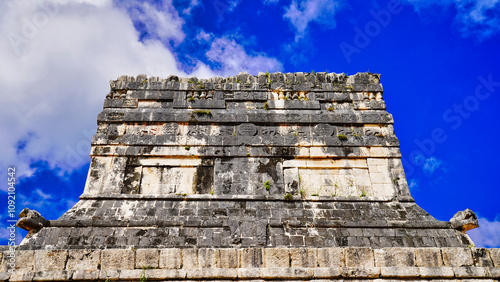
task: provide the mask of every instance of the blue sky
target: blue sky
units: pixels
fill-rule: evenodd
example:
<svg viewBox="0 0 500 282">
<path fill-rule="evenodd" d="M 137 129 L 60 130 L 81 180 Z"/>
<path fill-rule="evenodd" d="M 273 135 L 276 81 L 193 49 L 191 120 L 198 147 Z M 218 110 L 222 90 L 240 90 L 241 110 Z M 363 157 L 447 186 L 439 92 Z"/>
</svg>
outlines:
<svg viewBox="0 0 500 282">
<path fill-rule="evenodd" d="M 439 220 L 449 220 L 457 211 L 469 208 L 479 215 L 481 227 L 469 232 L 477 246 L 500 247 L 500 175 L 497 171 L 500 152 L 496 147 L 500 134 L 495 128 L 500 122 L 496 107 L 500 102 L 500 0 L 451 0 L 439 1 L 417 0 L 386 1 L 300 0 L 166 0 L 162 1 L 58 0 L 42 1 L 10 0 L 0 2 L 0 53 L 0 119 L 1 177 L 7 180 L 6 167 L 17 167 L 17 210 L 28 207 L 38 210 L 48 219 L 56 219 L 76 202 L 83 189 L 89 164 L 90 140 L 96 129 L 96 119 L 109 88 L 108 81 L 123 74 L 136 75 L 141 73 L 165 77 L 171 74 L 203 77 L 235 75 L 243 70 L 255 75 L 260 71 L 308 72 L 313 70 L 353 74 L 367 71 L 380 73 L 388 111 L 394 115 L 396 134 L 400 141 L 406 175 L 413 196 L 419 205 Z M 6 211 L 0 214 L 0 244 L 6 244 Z M 0 199 L 6 203 L 6 180 L 0 187 Z"/>
</svg>

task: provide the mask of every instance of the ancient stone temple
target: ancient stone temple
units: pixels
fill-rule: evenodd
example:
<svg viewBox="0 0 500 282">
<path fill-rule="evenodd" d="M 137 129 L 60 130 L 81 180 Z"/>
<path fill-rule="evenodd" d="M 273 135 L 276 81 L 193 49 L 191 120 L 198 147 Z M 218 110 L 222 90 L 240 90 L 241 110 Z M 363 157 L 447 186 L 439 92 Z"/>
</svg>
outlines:
<svg viewBox="0 0 500 282">
<path fill-rule="evenodd" d="M 436 220 L 417 205 L 410 194 L 402 166 L 398 140 L 394 133 L 392 116 L 386 110 L 379 74 L 361 73 L 350 76 L 332 73 L 261 73 L 257 76 L 242 73 L 234 77 L 205 79 L 170 77 L 123 76 L 110 82 L 111 88 L 98 119 L 98 130 L 92 141 L 91 163 L 84 192 L 76 205 L 57 220 L 46 220 L 35 211 L 24 209 L 17 225 L 31 231 L 16 251 L 15 271 L 3 275 L 11 281 L 51 280 L 110 280 L 252 280 L 375 279 L 388 280 L 471 279 L 484 280 L 500 278 L 500 250 L 475 248 L 465 231 L 477 227 L 477 217 L 469 210 L 458 212 L 449 223 Z M 2 268 L 9 271 L 8 258 L 4 251 Z"/>
</svg>

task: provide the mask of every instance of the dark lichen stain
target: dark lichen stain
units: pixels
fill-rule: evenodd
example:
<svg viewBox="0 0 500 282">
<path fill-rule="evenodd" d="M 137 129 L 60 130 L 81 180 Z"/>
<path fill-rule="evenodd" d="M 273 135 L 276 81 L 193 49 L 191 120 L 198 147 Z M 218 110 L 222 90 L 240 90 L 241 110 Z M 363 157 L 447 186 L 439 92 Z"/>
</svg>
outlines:
<svg viewBox="0 0 500 282">
<path fill-rule="evenodd" d="M 275 152 L 275 156 L 279 156 L 284 158 L 285 159 L 293 159 L 296 155 L 297 152 L 296 147 L 276 147 Z"/>
<path fill-rule="evenodd" d="M 135 235 L 136 236 L 142 236 L 146 234 L 147 232 L 148 231 L 142 229 L 138 231 L 137 231 Z"/>
<path fill-rule="evenodd" d="M 259 163 L 257 168 L 257 172 L 260 173 L 264 173 L 269 174 L 275 183 L 277 183 L 281 182 L 280 179 L 280 175 L 282 175 L 282 172 L 278 172 L 277 169 L 277 164 L 282 163 L 284 159 L 280 158 L 275 158 L 271 157 L 273 158 L 267 158 L 268 161 L 265 165 L 262 161 L 264 160 L 259 160 Z"/>
<path fill-rule="evenodd" d="M 144 146 L 141 151 L 142 156 L 143 155 L 147 155 L 151 153 L 155 147 L 156 146 Z"/>
<path fill-rule="evenodd" d="M 291 191 L 296 192 L 298 192 L 298 182 L 295 180 L 294 179 L 290 186 Z"/>
<path fill-rule="evenodd" d="M 123 194 L 138 194 L 139 192 L 141 176 L 142 176 L 141 172 L 137 172 L 136 170 L 137 166 L 133 166 L 138 163 L 138 161 L 137 157 L 131 157 L 127 159 L 127 161 L 125 171 L 124 181 L 122 191 Z"/>
<path fill-rule="evenodd" d="M 343 151 L 343 156 L 347 157 L 349 155 L 354 153 L 354 148 L 352 147 L 341 147 L 342 153 Z"/>
<path fill-rule="evenodd" d="M 195 177 L 195 189 L 197 194 L 208 194 L 213 190 L 214 178 L 214 167 L 212 166 L 199 166 L 196 168 Z"/>
</svg>

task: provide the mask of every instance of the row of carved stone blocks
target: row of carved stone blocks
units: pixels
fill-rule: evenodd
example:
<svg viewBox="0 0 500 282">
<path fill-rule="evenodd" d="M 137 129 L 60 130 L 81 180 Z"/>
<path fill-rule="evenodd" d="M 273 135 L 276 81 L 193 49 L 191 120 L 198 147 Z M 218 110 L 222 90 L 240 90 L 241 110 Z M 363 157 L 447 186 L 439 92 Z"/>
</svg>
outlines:
<svg viewBox="0 0 500 282">
<path fill-rule="evenodd" d="M 230 90 L 253 89 L 264 89 L 269 87 L 274 90 L 279 87 L 303 90 L 319 89 L 328 90 L 357 90 L 382 91 L 382 86 L 380 83 L 380 75 L 368 73 L 359 73 L 355 75 L 348 76 L 344 74 L 324 73 L 282 73 L 278 72 L 269 74 L 260 73 L 256 76 L 250 75 L 245 73 L 241 73 L 237 76 L 225 78 L 217 77 L 206 79 L 199 79 L 195 77 L 188 78 L 173 76 L 172 75 L 164 79 L 157 77 L 148 77 L 142 73 L 136 77 L 130 76 L 121 76 L 116 80 L 111 80 L 110 85 L 111 89 L 148 89 L 152 90 L 169 89 L 219 89 Z"/>
<path fill-rule="evenodd" d="M 152 280 L 159 279 L 297 279 L 365 278 L 403 279 L 418 278 L 427 279 L 431 278 L 448 279 L 453 278 L 500 279 L 500 249 L 462 248 L 386 248 L 380 249 L 348 247 L 346 248 L 244 248 L 240 249 L 222 248 L 218 249 L 210 248 L 195 249 L 191 248 L 180 249 L 176 248 L 162 249 L 151 248 L 147 249 L 111 249 L 31 250 L 15 252 L 16 263 L 14 274 L 8 274 L 10 253 L 4 250 L 1 268 L 3 272 L 0 277 L 8 281 L 91 280 L 100 279 L 139 280 L 142 276 Z"/>
</svg>

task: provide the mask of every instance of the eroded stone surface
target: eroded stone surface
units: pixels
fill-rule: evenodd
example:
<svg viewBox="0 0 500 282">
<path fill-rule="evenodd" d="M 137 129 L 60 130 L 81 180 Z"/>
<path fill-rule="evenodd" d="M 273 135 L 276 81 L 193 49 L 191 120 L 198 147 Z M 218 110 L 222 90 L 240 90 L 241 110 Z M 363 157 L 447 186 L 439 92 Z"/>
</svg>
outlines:
<svg viewBox="0 0 500 282">
<path fill-rule="evenodd" d="M 68 254 L 68 250 L 39 250 L 34 253 L 34 271 L 44 271 L 63 270 L 65 267 Z"/>
<path fill-rule="evenodd" d="M 443 257 L 443 261 L 446 267 L 447 266 L 458 267 L 466 265 L 471 266 L 469 265 L 474 265 L 472 257 L 470 248 L 443 248 L 442 251 Z"/>
<path fill-rule="evenodd" d="M 449 222 L 437 221 L 414 203 L 409 191 L 401 161 L 399 142 L 394 133 L 392 117 L 386 110 L 379 74 L 365 73 L 352 75 L 325 73 L 280 73 L 252 75 L 242 73 L 235 77 L 202 79 L 171 76 L 166 79 L 141 75 L 134 77 L 123 76 L 110 82 L 111 90 L 98 117 L 98 129 L 92 141 L 91 163 L 84 193 L 77 204 L 59 219 L 36 225 L 30 237 L 24 240 L 17 253 L 22 262 L 9 280 L 84 280 L 197 279 L 231 280 L 236 278 L 249 280 L 282 279 L 305 280 L 311 279 L 406 280 L 498 277 L 499 253 L 495 250 L 472 248 L 473 244 L 464 232 L 475 226 L 475 216 L 468 210 L 459 213 Z"/>
<path fill-rule="evenodd" d="M 386 248 L 382 249 L 378 249 L 374 250 L 375 261 L 375 265 L 379 267 L 400 267 L 411 266 L 415 265 L 415 254 L 413 249 L 405 248 Z"/>
<path fill-rule="evenodd" d="M 443 266 L 443 263 L 441 251 L 439 248 L 420 248 L 414 250 L 415 256 L 415 263 L 417 266 L 426 267 L 439 267 Z"/>
<path fill-rule="evenodd" d="M 368 248 L 352 248 L 344 254 L 345 248 L 330 248 L 329 255 L 340 256 L 339 261 L 343 261 L 348 257 L 357 256 L 361 259 L 370 262 L 364 265 L 347 267 L 343 266 L 325 266 L 313 263 L 314 254 L 318 254 L 326 248 L 285 249 L 279 248 L 256 248 L 242 253 L 254 253 L 253 257 L 258 257 L 258 253 L 268 253 L 262 257 L 262 264 L 257 267 L 248 267 L 247 259 L 241 259 L 241 254 L 238 250 L 225 248 L 193 249 L 182 254 L 182 261 L 197 260 L 196 265 L 189 265 L 182 269 L 171 269 L 175 267 L 160 260 L 159 268 L 153 268 L 145 267 L 140 264 L 134 264 L 138 257 L 158 257 L 154 254 L 166 254 L 170 252 L 166 249 L 147 248 L 134 250 L 122 250 L 123 252 L 110 252 L 102 251 L 102 256 L 95 256 L 97 250 L 87 249 L 79 250 L 75 253 L 66 255 L 60 250 L 53 252 L 42 250 L 33 251 L 32 256 L 43 261 L 58 261 L 63 258 L 76 259 L 82 254 L 87 254 L 92 263 L 85 263 L 84 258 L 78 270 L 71 264 L 55 267 L 45 268 L 50 270 L 38 271 L 26 268 L 19 268 L 11 275 L 4 276 L 13 281 L 55 281 L 108 279 L 112 280 L 169 279 L 237 279 L 300 279 L 304 280 L 315 279 L 371 279 L 378 278 L 382 281 L 393 279 L 399 280 L 476 279 L 483 281 L 490 278 L 496 279 L 500 276 L 499 267 L 487 267 L 475 266 L 477 262 L 471 261 L 467 265 L 464 260 L 461 266 L 444 266 L 418 267 L 416 259 L 414 265 L 406 262 L 398 263 L 405 266 L 388 266 L 378 267 L 380 257 L 385 258 L 387 254 L 394 257 L 401 256 L 406 257 L 410 253 L 419 254 L 427 248 L 409 248 L 405 249 L 391 248 L 374 249 Z M 109 262 L 121 254 L 123 267 L 119 269 L 108 269 L 114 264 Z M 456 254 L 457 249 L 451 248 L 440 248 L 443 254 Z M 493 251 L 498 249 L 483 249 L 486 257 Z M 104 269 L 95 269 L 95 260 Z M 366 249 L 371 249 L 375 256 L 365 255 L 371 253 Z M 200 261 L 201 257 L 205 257 L 205 262 Z M 180 252 L 174 253 L 170 254 L 179 256 Z M 349 266 L 354 264 L 347 259 Z M 235 256 L 240 259 L 233 262 Z M 316 261 L 321 261 L 319 256 Z"/>
<path fill-rule="evenodd" d="M 105 249 L 107 250 L 102 250 L 101 255 L 101 268 L 107 270 L 123 270 L 134 269 L 135 265 L 134 263 L 135 259 L 135 254 L 133 250 L 127 249 Z"/>
<path fill-rule="evenodd" d="M 101 252 L 102 251 L 98 250 L 78 249 L 76 250 L 68 250 L 68 259 L 66 265 L 66 269 L 71 270 L 99 270 Z"/>
</svg>

